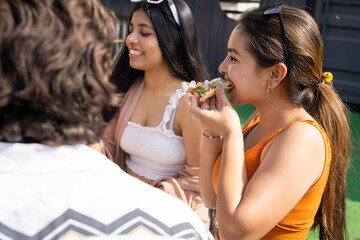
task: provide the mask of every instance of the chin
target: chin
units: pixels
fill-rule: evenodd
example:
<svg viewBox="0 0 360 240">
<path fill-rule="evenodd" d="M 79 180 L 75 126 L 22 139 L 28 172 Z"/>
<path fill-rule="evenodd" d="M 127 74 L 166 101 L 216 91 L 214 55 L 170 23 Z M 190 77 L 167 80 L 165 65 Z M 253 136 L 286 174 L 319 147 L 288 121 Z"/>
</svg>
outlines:
<svg viewBox="0 0 360 240">
<path fill-rule="evenodd" d="M 129 64 L 131 68 L 138 70 L 144 70 L 143 67 L 138 64 L 135 64 L 131 62 Z"/>
</svg>

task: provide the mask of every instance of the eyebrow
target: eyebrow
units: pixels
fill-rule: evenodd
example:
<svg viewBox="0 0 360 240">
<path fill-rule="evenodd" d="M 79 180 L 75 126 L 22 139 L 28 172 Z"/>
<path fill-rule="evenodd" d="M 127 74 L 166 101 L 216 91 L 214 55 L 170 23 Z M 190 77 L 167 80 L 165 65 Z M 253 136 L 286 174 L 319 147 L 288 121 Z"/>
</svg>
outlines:
<svg viewBox="0 0 360 240">
<path fill-rule="evenodd" d="M 144 23 L 141 23 L 137 25 L 141 27 L 146 27 L 151 29 L 154 30 L 152 26 L 149 25 Z M 132 23 L 130 23 L 130 26 L 134 26 L 134 24 Z"/>
<path fill-rule="evenodd" d="M 238 51 L 237 50 L 232 48 L 228 48 L 228 52 L 234 53 L 238 55 L 240 55 Z"/>
</svg>

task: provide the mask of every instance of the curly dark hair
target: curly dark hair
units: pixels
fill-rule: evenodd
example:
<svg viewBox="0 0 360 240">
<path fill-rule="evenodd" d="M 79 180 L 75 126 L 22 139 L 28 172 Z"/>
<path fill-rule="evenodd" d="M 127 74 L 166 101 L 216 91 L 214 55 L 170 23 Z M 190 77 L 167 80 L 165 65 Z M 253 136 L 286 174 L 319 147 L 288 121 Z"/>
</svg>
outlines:
<svg viewBox="0 0 360 240">
<path fill-rule="evenodd" d="M 97 142 L 102 135 L 105 124 L 102 115 L 102 110 L 113 101 L 114 86 L 107 81 L 109 50 L 115 33 L 114 16 L 97 0 L 0 0 L 0 137 L 0 141 L 6 142 L 29 143 L 38 143 L 50 145 L 76 144 L 80 143 L 89 144 Z"/>
</svg>

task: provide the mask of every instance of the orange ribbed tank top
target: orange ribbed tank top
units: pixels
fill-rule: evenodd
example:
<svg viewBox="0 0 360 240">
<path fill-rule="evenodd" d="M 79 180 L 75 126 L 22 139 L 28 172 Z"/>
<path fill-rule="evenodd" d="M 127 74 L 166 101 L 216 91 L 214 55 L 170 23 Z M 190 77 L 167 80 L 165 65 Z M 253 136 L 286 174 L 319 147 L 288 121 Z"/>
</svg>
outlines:
<svg viewBox="0 0 360 240">
<path fill-rule="evenodd" d="M 323 138 L 325 146 L 325 162 L 323 172 L 318 180 L 306 193 L 289 213 L 269 232 L 261 239 L 284 240 L 302 240 L 306 239 L 309 231 L 314 221 L 315 216 L 319 207 L 321 200 L 327 181 L 330 167 L 331 157 L 331 150 L 328 138 L 322 127 L 316 122 L 312 120 L 304 120 L 300 121 L 295 121 L 288 124 L 282 128 L 276 131 L 252 148 L 245 152 L 245 162 L 247 170 L 248 179 L 250 180 L 260 164 L 260 158 L 262 151 L 268 142 L 269 142 L 289 126 L 298 122 L 305 122 L 311 124 L 319 130 Z M 214 190 L 217 194 L 218 177 L 221 159 L 221 154 L 216 161 L 213 170 L 212 177 Z M 246 126 L 242 130 L 244 137 L 260 120 L 259 115 L 256 115 L 252 121 Z"/>
</svg>

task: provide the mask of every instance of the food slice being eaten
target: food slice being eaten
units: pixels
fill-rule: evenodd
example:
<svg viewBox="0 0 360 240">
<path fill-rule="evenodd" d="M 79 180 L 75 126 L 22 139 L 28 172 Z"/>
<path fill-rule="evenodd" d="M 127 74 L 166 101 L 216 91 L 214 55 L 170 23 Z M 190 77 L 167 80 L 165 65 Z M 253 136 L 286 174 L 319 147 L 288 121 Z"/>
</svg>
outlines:
<svg viewBox="0 0 360 240">
<path fill-rule="evenodd" d="M 232 82 L 225 80 L 221 78 L 215 78 L 215 79 L 208 81 L 210 80 L 205 80 L 204 82 L 200 82 L 196 83 L 196 86 L 192 88 L 193 93 L 197 99 L 201 102 L 203 102 L 207 99 L 215 95 L 216 89 L 217 84 L 221 81 L 222 82 L 225 89 L 229 89 L 234 88 L 234 86 Z M 191 82 L 190 86 L 194 86 L 196 82 Z"/>
</svg>

